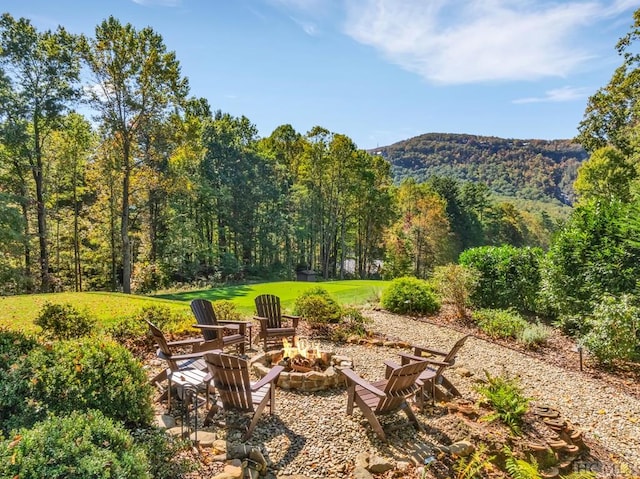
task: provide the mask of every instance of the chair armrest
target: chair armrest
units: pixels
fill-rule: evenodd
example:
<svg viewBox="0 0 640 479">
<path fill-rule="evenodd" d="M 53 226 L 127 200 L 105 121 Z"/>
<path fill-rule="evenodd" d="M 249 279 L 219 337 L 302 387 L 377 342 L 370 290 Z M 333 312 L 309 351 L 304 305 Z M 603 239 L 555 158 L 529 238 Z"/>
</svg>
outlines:
<svg viewBox="0 0 640 479">
<path fill-rule="evenodd" d="M 389 378 L 389 377 L 393 370 L 394 370 L 401 366 L 399 365 L 395 362 L 390 360 L 385 360 L 384 363 L 386 367 L 385 370 L 385 378 Z"/>
<path fill-rule="evenodd" d="M 192 325 L 192 327 L 201 329 L 212 330 L 220 330 L 229 329 L 224 326 L 220 325 L 208 325 L 194 324 L 196 325 Z"/>
<path fill-rule="evenodd" d="M 189 339 L 180 340 L 172 341 L 168 341 L 167 344 L 169 346 L 179 346 L 190 345 L 195 343 L 199 343 L 203 341 L 202 338 L 193 338 Z"/>
<path fill-rule="evenodd" d="M 263 331 L 267 331 L 266 330 L 268 326 L 268 318 L 259 316 L 255 316 L 253 317 L 256 321 L 257 319 L 260 323 L 260 326 Z"/>
<path fill-rule="evenodd" d="M 405 353 L 399 353 L 399 356 L 401 356 L 403 365 L 407 364 L 411 361 L 421 361 L 426 362 L 430 364 L 441 366 L 452 366 L 456 361 L 444 362 L 446 361 L 440 361 L 425 357 L 417 356 Z"/>
<path fill-rule="evenodd" d="M 434 355 L 445 356 L 449 353 L 427 347 L 422 346 L 418 345 L 413 345 L 414 350 L 414 354 L 417 356 L 421 356 L 421 352 L 426 352 Z"/>
<path fill-rule="evenodd" d="M 360 386 L 366 389 L 375 395 L 379 397 L 384 397 L 385 393 L 368 382 L 359 377 L 354 371 L 349 368 L 345 368 L 340 371 L 347 379 L 350 382 Z"/>
<path fill-rule="evenodd" d="M 426 361 L 428 358 L 411 354 L 407 353 L 398 353 L 401 358 L 401 364 L 403 365 L 407 364 L 411 361 Z"/>
<path fill-rule="evenodd" d="M 287 314 L 281 314 L 282 318 L 284 318 L 288 319 L 292 321 L 292 327 L 297 329 L 300 317 L 300 316 L 291 315 Z"/>
<path fill-rule="evenodd" d="M 271 368 L 269 372 L 265 376 L 255 383 L 251 385 L 251 390 L 254 391 L 258 390 L 267 384 L 276 380 L 280 374 L 285 368 L 279 365 L 276 365 Z"/>
<path fill-rule="evenodd" d="M 246 334 L 247 326 L 252 323 L 250 321 L 232 320 L 218 320 L 218 323 L 225 325 L 227 329 L 231 329 L 238 330 L 240 334 L 244 335 Z"/>
<path fill-rule="evenodd" d="M 172 360 L 193 359 L 198 358 L 202 358 L 205 352 L 190 353 L 172 355 L 168 356 L 164 354 L 159 348 L 156 354 L 158 358 L 166 360 L 170 359 Z M 205 351 L 208 352 L 213 352 L 211 351 Z"/>
</svg>

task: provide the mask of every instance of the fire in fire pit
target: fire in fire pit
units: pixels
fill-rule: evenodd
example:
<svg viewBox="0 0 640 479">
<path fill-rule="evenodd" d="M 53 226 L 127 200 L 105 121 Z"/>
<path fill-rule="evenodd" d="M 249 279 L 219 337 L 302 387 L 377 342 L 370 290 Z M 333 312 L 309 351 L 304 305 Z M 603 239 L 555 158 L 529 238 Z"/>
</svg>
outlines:
<svg viewBox="0 0 640 479">
<path fill-rule="evenodd" d="M 327 353 L 322 353 L 318 348 L 313 346 L 302 339 L 295 342 L 293 346 L 285 339 L 283 341 L 282 358 L 278 358 L 277 355 L 271 357 L 271 362 L 284 366 L 287 371 L 291 370 L 299 372 L 324 371 L 329 365 L 329 358 Z"/>
<path fill-rule="evenodd" d="M 264 377 L 274 365 L 282 365 L 286 369 L 280 374 L 277 384 L 280 388 L 289 389 L 296 389 L 304 391 L 318 391 L 334 387 L 344 386 L 344 379 L 338 371 L 345 367 L 354 367 L 351 358 L 324 351 L 318 347 L 301 340 L 293 346 L 286 341 L 281 350 L 266 352 L 253 358 L 251 362 L 253 371 L 260 377 Z"/>
</svg>

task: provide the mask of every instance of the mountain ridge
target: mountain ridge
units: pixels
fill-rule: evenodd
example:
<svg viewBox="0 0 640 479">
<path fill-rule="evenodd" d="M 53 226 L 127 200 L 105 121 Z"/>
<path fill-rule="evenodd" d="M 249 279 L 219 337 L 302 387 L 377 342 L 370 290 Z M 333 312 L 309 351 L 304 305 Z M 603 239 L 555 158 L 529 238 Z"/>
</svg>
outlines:
<svg viewBox="0 0 640 479">
<path fill-rule="evenodd" d="M 496 194 L 532 200 L 558 202 L 570 206 L 574 199 L 573 186 L 579 165 L 588 158 L 587 152 L 578 144 L 568 139 L 552 140 L 503 138 L 492 136 L 450 133 L 425 133 L 393 144 L 368 150 L 372 154 L 381 155 L 391 163 L 393 179 L 398 183 L 409 176 L 421 183 L 432 176 L 448 176 L 464 181 L 483 182 Z"/>
</svg>

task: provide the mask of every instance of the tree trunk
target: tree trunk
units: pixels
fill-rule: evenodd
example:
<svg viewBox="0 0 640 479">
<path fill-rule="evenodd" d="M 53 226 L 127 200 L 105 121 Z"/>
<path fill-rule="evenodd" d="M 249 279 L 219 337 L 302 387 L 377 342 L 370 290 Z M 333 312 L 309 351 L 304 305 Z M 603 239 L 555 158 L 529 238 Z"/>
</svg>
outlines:
<svg viewBox="0 0 640 479">
<path fill-rule="evenodd" d="M 123 293 L 131 294 L 131 248 L 129 234 L 129 203 L 130 167 L 130 145 L 126 139 L 123 146 L 123 184 L 122 199 L 121 222 L 122 258 L 122 287 Z"/>
<path fill-rule="evenodd" d="M 36 198 L 38 234 L 40 253 L 41 283 L 40 290 L 44 293 L 50 292 L 51 286 L 49 271 L 49 255 L 47 241 L 47 233 L 46 212 L 44 196 L 44 176 L 42 160 L 42 154 L 40 142 L 40 134 L 37 122 L 34 122 L 34 139 L 35 145 L 34 158 L 35 164 L 32 163 L 32 171 L 36 188 Z"/>
<path fill-rule="evenodd" d="M 79 235 L 79 204 L 77 196 L 77 172 L 76 165 L 74 165 L 73 176 L 73 199 L 74 209 L 73 238 L 74 260 L 74 286 L 76 292 L 82 291 L 82 278 L 80 254 Z"/>
</svg>

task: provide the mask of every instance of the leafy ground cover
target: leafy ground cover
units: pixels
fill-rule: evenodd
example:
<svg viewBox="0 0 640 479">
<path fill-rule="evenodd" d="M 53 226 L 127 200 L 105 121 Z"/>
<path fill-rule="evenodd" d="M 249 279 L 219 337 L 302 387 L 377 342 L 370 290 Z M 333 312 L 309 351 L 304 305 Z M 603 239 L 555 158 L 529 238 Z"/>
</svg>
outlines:
<svg viewBox="0 0 640 479">
<path fill-rule="evenodd" d="M 189 313 L 189 303 L 192 299 L 201 298 L 208 299 L 212 301 L 225 299 L 233 302 L 241 314 L 248 316 L 254 312 L 253 298 L 259 294 L 268 293 L 280 296 L 285 309 L 291 310 L 296 299 L 303 291 L 319 285 L 328 290 L 335 299 L 342 304 L 360 305 L 378 297 L 389 282 L 372 280 L 347 280 L 327 282 L 273 282 L 248 285 L 230 286 L 204 290 L 160 294 L 153 296 L 144 296 L 102 292 L 60 293 L 8 296 L 0 297 L 0 327 L 31 332 L 37 329 L 33 322 L 45 303 L 65 304 L 69 303 L 79 310 L 84 310 L 97 319 L 101 326 L 107 327 L 125 318 L 133 316 L 146 306 L 164 306 L 176 313 Z"/>
</svg>

